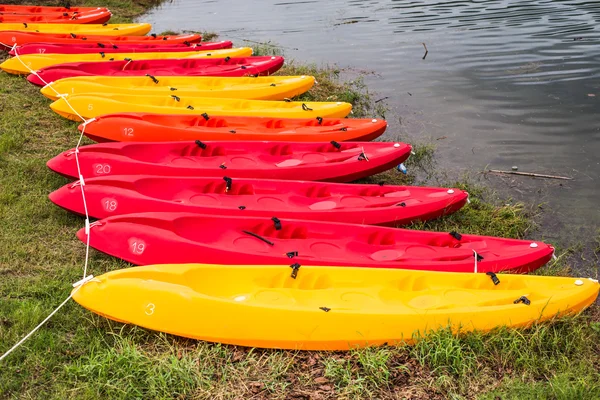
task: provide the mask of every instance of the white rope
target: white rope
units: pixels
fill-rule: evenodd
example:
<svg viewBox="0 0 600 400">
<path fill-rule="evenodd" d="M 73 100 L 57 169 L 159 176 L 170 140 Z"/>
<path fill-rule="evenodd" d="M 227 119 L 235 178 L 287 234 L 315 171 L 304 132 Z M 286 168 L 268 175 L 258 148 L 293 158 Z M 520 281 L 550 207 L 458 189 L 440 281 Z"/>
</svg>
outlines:
<svg viewBox="0 0 600 400">
<path fill-rule="evenodd" d="M 62 98 L 64 101 L 83 122 L 80 136 L 74 151 L 75 157 L 85 214 L 86 246 L 85 253 L 85 257 L 83 269 L 83 278 L 72 286 L 75 288 L 65 300 L 56 308 L 41 322 L 11 348 L 0 356 L 0 362 L 19 347 L 61 309 L 73 296 L 82 286 L 93 279 L 93 275 L 87 275 L 89 259 L 90 239 L 90 227 L 94 225 L 90 224 L 84 188 L 85 182 L 82 175 L 78 156 L 80 147 L 85 131 L 86 126 L 95 119 L 86 120 L 69 102 L 66 95 L 62 95 L 52 86 L 52 82 L 48 83 L 35 71 L 30 68 L 20 57 L 17 51 L 17 45 L 16 42 L 12 48 L 14 51 L 14 57 L 31 73 L 38 77 L 42 81 L 46 87 L 50 87 L 58 97 Z M 9 47 L 3 43 L 0 44 Z"/>
<path fill-rule="evenodd" d="M 75 290 L 73 290 L 69 296 L 55 309 L 39 324 L 18 342 L 12 347 L 2 355 L 0 357 L 0 362 L 9 355 L 21 345 L 32 335 L 41 327 L 69 301 L 73 296 L 82 286 L 78 286 Z"/>
</svg>

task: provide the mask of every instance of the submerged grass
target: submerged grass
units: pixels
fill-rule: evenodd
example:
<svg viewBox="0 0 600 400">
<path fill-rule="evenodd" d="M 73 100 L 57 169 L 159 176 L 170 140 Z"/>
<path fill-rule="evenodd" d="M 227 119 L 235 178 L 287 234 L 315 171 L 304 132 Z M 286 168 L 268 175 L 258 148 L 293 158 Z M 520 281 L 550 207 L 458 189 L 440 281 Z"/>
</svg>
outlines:
<svg viewBox="0 0 600 400">
<path fill-rule="evenodd" d="M 300 352 L 251 349 L 187 340 L 111 322 L 70 303 L 0 366 L 0 398 L 96 399 L 101 398 L 299 398 L 402 398 L 571 399 L 600 398 L 600 310 L 596 305 L 583 315 L 566 318 L 520 330 L 500 329 L 488 334 L 455 334 L 445 329 L 425 335 L 413 346 L 371 348 L 347 352 Z M 22 77 L 0 74 L 0 293 L 0 354 L 5 351 L 38 323 L 69 294 L 70 284 L 80 278 L 85 249 L 74 236 L 84 221 L 57 208 L 47 200 L 47 194 L 67 182 L 46 169 L 45 161 L 77 143 L 76 125 L 51 113 L 46 99 Z M 456 214 L 411 228 L 446 230 L 511 237 L 529 237 L 535 231 L 535 208 L 496 198 L 494 194 L 465 181 L 451 184 L 469 191 L 472 203 Z M 370 116 L 378 113 L 361 79 L 346 80 L 339 68 L 291 63 L 280 73 L 315 75 L 319 84 L 301 99 L 349 101 L 355 105 L 355 116 Z M 420 183 L 419 172 L 435 170 L 434 148 L 426 143 L 415 146 L 415 154 L 407 161 L 408 176 L 394 170 L 370 179 L 373 183 L 384 180 L 389 184 L 406 182 Z M 133 16 L 155 2 L 106 1 L 118 15 Z M 92 251 L 90 269 L 95 275 L 127 265 Z M 568 257 L 560 257 L 553 267 L 541 270 L 568 271 Z"/>
</svg>

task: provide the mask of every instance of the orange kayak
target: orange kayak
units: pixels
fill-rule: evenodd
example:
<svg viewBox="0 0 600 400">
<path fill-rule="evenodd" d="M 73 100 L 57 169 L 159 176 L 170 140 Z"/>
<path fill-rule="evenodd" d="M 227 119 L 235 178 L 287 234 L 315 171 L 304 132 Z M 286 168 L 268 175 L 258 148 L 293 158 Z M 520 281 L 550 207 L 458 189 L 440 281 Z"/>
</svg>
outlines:
<svg viewBox="0 0 600 400">
<path fill-rule="evenodd" d="M 201 35 L 195 34 L 187 34 L 167 36 L 159 36 L 155 35 L 145 36 L 115 36 L 93 35 L 79 35 L 66 33 L 56 34 L 32 32 L 14 31 L 0 31 L 0 50 L 3 46 L 7 51 L 16 43 L 18 46 L 30 43 L 75 44 L 100 43 L 106 46 L 110 46 L 114 44 L 157 44 L 194 43 L 199 43 L 201 40 Z"/>
<path fill-rule="evenodd" d="M 24 14 L 0 13 L 0 23 L 49 23 L 72 24 L 102 24 L 108 22 L 113 14 L 107 9 L 101 9 L 81 12 L 34 13 Z"/>
<path fill-rule="evenodd" d="M 251 117 L 233 116 L 171 115 L 144 113 L 120 113 L 100 116 L 85 126 L 84 135 L 97 142 L 146 142 L 191 141 L 196 139 L 222 141 L 226 140 L 239 141 L 291 141 L 295 142 L 370 141 L 380 136 L 386 130 L 387 124 L 386 120 L 368 119 L 313 118 L 292 118 Z M 83 131 L 83 124 L 78 128 Z"/>
</svg>

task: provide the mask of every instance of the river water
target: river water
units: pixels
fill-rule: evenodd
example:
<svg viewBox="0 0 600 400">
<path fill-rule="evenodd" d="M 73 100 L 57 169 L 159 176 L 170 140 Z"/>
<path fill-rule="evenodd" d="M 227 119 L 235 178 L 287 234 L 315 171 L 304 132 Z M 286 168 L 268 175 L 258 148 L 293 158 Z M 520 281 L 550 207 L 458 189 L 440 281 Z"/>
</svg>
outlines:
<svg viewBox="0 0 600 400">
<path fill-rule="evenodd" d="M 543 237 L 567 243 L 589 238 L 600 223 L 600 1 L 564 0 L 417 1 L 211 0 L 173 0 L 139 19 L 153 24 L 155 33 L 170 30 L 202 30 L 218 32 L 222 38 L 244 45 L 243 39 L 278 43 L 288 58 L 373 71 L 365 80 L 379 98 L 385 98 L 390 110 L 385 114 L 390 124 L 386 138 L 435 142 L 440 165 L 452 176 L 487 168 L 509 170 L 515 165 L 522 171 L 571 176 L 574 181 L 540 180 L 529 178 L 487 177 L 490 183 L 506 195 L 526 200 L 547 203 L 546 220 L 558 221 Z M 424 60 L 424 42 L 429 50 Z"/>
</svg>

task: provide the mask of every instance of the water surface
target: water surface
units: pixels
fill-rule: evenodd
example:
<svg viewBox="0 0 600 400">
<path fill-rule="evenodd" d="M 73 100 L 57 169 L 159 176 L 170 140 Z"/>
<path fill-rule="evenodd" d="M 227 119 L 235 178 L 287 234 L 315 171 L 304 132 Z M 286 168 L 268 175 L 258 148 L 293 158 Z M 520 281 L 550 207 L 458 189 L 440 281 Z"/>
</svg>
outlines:
<svg viewBox="0 0 600 400">
<path fill-rule="evenodd" d="M 366 81 L 379 97 L 385 97 L 391 111 L 385 114 L 391 125 L 386 138 L 432 140 L 437 144 L 440 164 L 452 174 L 489 168 L 510 170 L 513 165 L 524 171 L 573 176 L 575 181 L 537 181 L 526 178 L 513 179 L 489 177 L 490 183 L 516 197 L 548 203 L 551 210 L 547 217 L 561 221 L 556 231 L 547 232 L 548 237 L 578 240 L 594 231 L 600 222 L 599 196 L 600 154 L 600 2 L 575 0 L 481 1 L 378 1 L 176 0 L 150 12 L 141 19 L 154 24 L 155 33 L 167 30 L 204 30 L 219 32 L 222 39 L 230 39 L 241 45 L 243 39 L 275 42 L 283 47 L 286 57 L 311 62 L 334 64 L 375 71 Z M 425 59 L 423 42 L 429 51 Z"/>
</svg>

